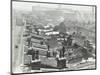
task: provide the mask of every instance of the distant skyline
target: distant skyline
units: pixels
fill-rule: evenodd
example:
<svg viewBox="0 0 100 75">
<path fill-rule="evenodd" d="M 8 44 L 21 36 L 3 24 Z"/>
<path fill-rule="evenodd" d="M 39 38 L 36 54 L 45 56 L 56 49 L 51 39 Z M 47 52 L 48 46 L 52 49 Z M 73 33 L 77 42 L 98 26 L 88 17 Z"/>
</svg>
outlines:
<svg viewBox="0 0 100 75">
<path fill-rule="evenodd" d="M 59 7 L 63 9 L 64 8 L 65 9 L 69 9 L 79 11 L 92 12 L 93 11 L 94 12 L 95 11 L 95 7 L 87 6 L 81 6 L 73 5 L 69 5 L 65 4 L 67 5 L 63 5 L 59 4 L 61 5 L 57 4 L 53 4 L 41 3 L 37 3 L 23 2 L 19 2 L 13 1 L 12 4 L 13 9 L 21 10 L 25 10 L 30 11 L 32 10 L 32 6 L 43 7 L 47 7 L 48 9 L 51 8 L 58 8 Z"/>
</svg>

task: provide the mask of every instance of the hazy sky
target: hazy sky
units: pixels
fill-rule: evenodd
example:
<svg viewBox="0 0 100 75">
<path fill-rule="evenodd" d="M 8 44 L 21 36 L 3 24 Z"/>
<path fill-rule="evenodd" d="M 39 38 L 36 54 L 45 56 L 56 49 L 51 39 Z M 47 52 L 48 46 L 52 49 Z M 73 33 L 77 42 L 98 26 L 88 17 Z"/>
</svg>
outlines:
<svg viewBox="0 0 100 75">
<path fill-rule="evenodd" d="M 41 3 L 37 3 L 23 2 L 18 2 L 14 1 L 13 0 L 12 5 L 14 9 L 22 10 L 26 10 L 31 11 L 32 10 L 32 6 L 34 6 L 47 7 L 48 9 L 51 8 L 57 8 L 58 6 L 58 4 L 51 4 Z M 95 8 L 94 7 L 88 6 L 83 6 L 69 5 L 61 5 L 60 4 L 61 8 L 74 10 L 83 11 L 88 11 L 86 12 L 91 11 L 93 11 L 91 10 Z"/>
</svg>

